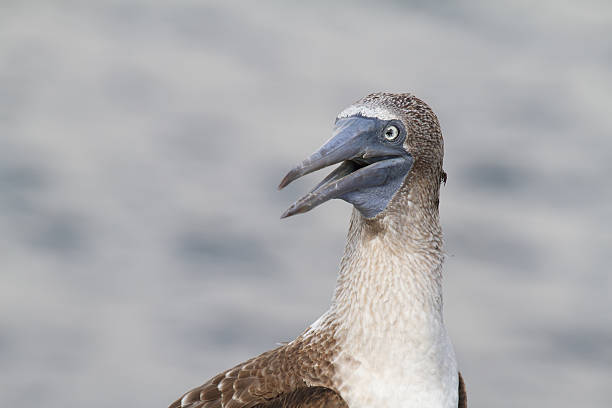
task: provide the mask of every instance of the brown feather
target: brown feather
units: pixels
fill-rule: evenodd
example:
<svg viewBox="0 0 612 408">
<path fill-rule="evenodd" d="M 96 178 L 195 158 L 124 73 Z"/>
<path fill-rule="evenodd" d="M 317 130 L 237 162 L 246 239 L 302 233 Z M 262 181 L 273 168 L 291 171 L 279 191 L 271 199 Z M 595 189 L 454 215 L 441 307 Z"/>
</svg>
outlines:
<svg viewBox="0 0 612 408">
<path fill-rule="evenodd" d="M 268 402 L 257 405 L 255 408 L 348 408 L 348 406 L 338 393 L 328 388 L 322 387 L 309 387 L 305 388 L 299 388 L 292 392 L 284 394 Z"/>
<path fill-rule="evenodd" d="M 458 408 L 467 408 L 467 398 L 466 387 L 462 376 L 460 372 L 459 373 L 459 397 Z"/>
<path fill-rule="evenodd" d="M 293 342 L 274 349 L 234 367 L 214 377 L 204 384 L 189 391 L 171 405 L 170 408 L 188 407 L 193 408 L 251 408 L 256 406 L 260 408 L 300 407 L 327 408 L 343 407 L 347 405 L 335 390 L 332 380 L 334 373 L 334 366 L 330 362 L 336 352 L 335 342 L 332 329 L 329 336 L 310 337 L 307 331 Z"/>
</svg>

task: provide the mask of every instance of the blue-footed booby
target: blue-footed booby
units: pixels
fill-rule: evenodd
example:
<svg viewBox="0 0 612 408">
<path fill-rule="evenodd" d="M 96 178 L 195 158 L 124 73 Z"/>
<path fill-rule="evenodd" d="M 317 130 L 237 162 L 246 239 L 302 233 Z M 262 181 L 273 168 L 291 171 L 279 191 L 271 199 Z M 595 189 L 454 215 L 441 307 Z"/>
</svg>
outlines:
<svg viewBox="0 0 612 408">
<path fill-rule="evenodd" d="M 452 408 L 467 406 L 465 389 L 443 319 L 442 308 L 442 235 L 438 210 L 440 184 L 447 179 L 443 169 L 443 141 L 437 117 L 426 103 L 410 94 L 377 93 L 366 96 L 337 115 L 333 137 L 318 150 L 289 172 L 279 185 L 281 189 L 303 175 L 336 164 L 341 164 L 310 192 L 290 206 L 282 218 L 305 212 L 333 198 L 341 199 L 353 205 L 347 242 L 331 307 L 295 340 L 237 365 L 184 394 L 170 408 Z"/>
</svg>

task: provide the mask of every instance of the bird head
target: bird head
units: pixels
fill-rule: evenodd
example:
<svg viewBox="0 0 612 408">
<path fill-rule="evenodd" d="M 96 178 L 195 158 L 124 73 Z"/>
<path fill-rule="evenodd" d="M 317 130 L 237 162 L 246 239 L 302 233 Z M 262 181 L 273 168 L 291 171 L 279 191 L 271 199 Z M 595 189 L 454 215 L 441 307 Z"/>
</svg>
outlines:
<svg viewBox="0 0 612 408">
<path fill-rule="evenodd" d="M 367 96 L 347 108 L 337 116 L 333 136 L 319 149 L 288 172 L 279 185 L 280 189 L 302 176 L 331 165 L 342 163 L 308 193 L 289 207 L 280 218 L 306 212 L 331 199 L 337 198 L 351 203 L 368 220 L 384 215 L 394 202 L 406 202 L 398 196 L 409 195 L 412 190 L 419 191 L 419 202 L 424 200 L 437 207 L 440 182 L 446 177 L 442 170 L 443 150 L 443 141 L 438 121 L 434 113 L 424 102 L 410 94 L 375 93 Z"/>
</svg>

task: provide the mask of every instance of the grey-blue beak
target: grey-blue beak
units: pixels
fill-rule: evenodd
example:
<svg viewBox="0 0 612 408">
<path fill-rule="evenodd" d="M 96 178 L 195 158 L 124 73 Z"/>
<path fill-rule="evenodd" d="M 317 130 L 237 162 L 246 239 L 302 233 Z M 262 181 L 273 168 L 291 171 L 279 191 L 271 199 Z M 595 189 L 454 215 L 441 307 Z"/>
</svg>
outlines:
<svg viewBox="0 0 612 408">
<path fill-rule="evenodd" d="M 372 218 L 384 210 L 395 193 L 401 186 L 413 163 L 413 157 L 402 147 L 407 133 L 400 121 L 384 121 L 379 119 L 356 116 L 337 120 L 333 137 L 318 150 L 289 172 L 280 183 L 279 189 L 283 188 L 293 181 L 302 176 L 331 165 L 342 162 L 343 163 L 312 190 L 293 204 L 282 214 L 282 218 L 306 212 L 331 199 L 340 198 L 352 204 L 367 218 Z M 394 132 L 389 133 L 389 128 L 393 128 Z M 390 139 L 389 134 L 396 136 Z"/>
</svg>

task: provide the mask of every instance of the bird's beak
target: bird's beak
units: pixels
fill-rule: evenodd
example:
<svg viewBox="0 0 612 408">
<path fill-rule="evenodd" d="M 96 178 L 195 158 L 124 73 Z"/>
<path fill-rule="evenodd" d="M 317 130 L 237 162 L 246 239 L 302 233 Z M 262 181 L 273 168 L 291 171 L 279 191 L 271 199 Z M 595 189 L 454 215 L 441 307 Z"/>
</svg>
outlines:
<svg viewBox="0 0 612 408">
<path fill-rule="evenodd" d="M 302 176 L 331 165 L 343 162 L 312 190 L 293 204 L 282 214 L 282 218 L 306 212 L 331 199 L 340 198 L 353 204 L 367 219 L 375 216 L 384 209 L 395 192 L 399 189 L 413 162 L 412 157 L 404 149 L 401 142 L 403 138 L 392 143 L 384 140 L 381 135 L 388 122 L 373 118 L 356 116 L 337 120 L 333 137 L 308 158 L 288 172 L 279 185 L 280 189 Z"/>
</svg>

